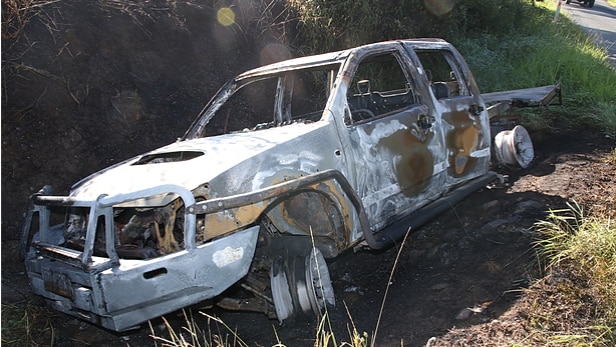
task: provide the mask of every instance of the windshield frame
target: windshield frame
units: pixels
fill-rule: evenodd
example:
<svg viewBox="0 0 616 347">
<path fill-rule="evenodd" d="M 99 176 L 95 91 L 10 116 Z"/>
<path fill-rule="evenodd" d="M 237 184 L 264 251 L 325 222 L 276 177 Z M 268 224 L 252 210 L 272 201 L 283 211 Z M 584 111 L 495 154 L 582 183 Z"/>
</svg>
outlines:
<svg viewBox="0 0 616 347">
<path fill-rule="evenodd" d="M 309 64 L 300 64 L 288 66 L 275 64 L 269 69 L 260 68 L 246 72 L 225 83 L 210 100 L 198 115 L 184 135 L 178 140 L 187 140 L 205 137 L 204 134 L 206 126 L 215 115 L 220 108 L 237 92 L 244 87 L 255 82 L 267 79 L 278 78 L 278 85 L 283 85 L 286 76 L 294 72 L 305 72 L 313 70 L 329 70 L 327 85 L 327 101 L 325 105 L 329 103 L 336 79 L 342 70 L 344 59 L 330 59 L 313 62 Z M 279 114 L 281 108 L 277 107 L 273 112 L 272 120 L 278 127 L 290 123 L 279 121 L 285 118 Z M 275 105 L 281 105 L 284 101 L 281 99 L 289 97 L 284 93 L 276 93 Z"/>
</svg>

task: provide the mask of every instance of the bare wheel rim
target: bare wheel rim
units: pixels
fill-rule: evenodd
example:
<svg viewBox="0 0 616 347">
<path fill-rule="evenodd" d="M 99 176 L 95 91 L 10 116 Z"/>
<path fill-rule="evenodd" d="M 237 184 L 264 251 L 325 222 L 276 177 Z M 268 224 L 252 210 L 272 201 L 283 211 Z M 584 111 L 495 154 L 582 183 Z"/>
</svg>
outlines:
<svg viewBox="0 0 616 347">
<path fill-rule="evenodd" d="M 282 257 L 277 257 L 273 259 L 270 271 L 270 282 L 272 293 L 272 297 L 274 304 L 277 317 L 280 322 L 288 318 L 293 314 L 294 308 L 287 275 L 286 263 Z"/>
<path fill-rule="evenodd" d="M 321 252 L 315 247 L 313 247 L 309 254 L 305 257 L 306 279 L 306 286 L 307 296 L 310 302 L 310 306 L 314 314 L 317 315 L 321 314 L 326 307 L 335 307 L 335 298 L 333 289 L 327 264 Z"/>
<path fill-rule="evenodd" d="M 519 166 L 523 168 L 527 168 L 530 164 L 534 158 L 534 149 L 531 138 L 526 129 L 522 126 L 519 125 L 513 128 L 513 142 L 515 157 Z"/>
<path fill-rule="evenodd" d="M 519 125 L 510 130 L 499 132 L 494 139 L 495 154 L 499 163 L 506 165 L 517 165 L 522 168 L 528 168 L 534 157 L 534 148 L 529 134 L 523 126 Z"/>
</svg>

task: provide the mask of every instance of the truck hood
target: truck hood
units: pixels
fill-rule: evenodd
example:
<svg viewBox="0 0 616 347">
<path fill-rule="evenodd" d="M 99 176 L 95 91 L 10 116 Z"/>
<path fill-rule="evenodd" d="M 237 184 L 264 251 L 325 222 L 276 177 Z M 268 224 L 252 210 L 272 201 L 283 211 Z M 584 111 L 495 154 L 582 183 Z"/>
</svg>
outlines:
<svg viewBox="0 0 616 347">
<path fill-rule="evenodd" d="M 153 187 L 170 184 L 180 186 L 192 190 L 205 183 L 244 161 L 259 155 L 274 147 L 304 135 L 321 127 L 323 122 L 317 122 L 309 124 L 295 124 L 282 127 L 256 131 L 237 133 L 177 142 L 122 162 L 93 174 L 77 183 L 71 189 L 70 196 L 80 200 L 95 200 L 102 194 L 110 196 L 145 190 Z"/>
</svg>

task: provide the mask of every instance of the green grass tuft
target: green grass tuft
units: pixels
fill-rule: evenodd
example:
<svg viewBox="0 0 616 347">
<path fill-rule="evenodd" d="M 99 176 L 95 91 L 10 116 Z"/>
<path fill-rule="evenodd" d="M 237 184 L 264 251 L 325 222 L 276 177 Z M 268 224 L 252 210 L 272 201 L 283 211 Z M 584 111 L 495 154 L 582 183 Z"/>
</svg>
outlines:
<svg viewBox="0 0 616 347">
<path fill-rule="evenodd" d="M 578 204 L 573 203 L 568 205 L 568 209 L 556 210 L 551 210 L 546 220 L 537 222 L 534 227 L 541 234 L 541 239 L 536 242 L 539 252 L 549 263 L 551 267 L 555 268 L 573 278 L 579 279 L 574 284 L 560 285 L 559 290 L 565 297 L 565 301 L 573 305 L 580 302 L 592 301 L 596 311 L 593 315 L 595 324 L 582 329 L 584 333 L 567 333 L 551 335 L 552 343 L 574 346 L 605 346 L 616 343 L 616 312 L 616 224 L 608 217 L 587 216 Z M 587 344 L 588 341 L 595 341 L 591 344 Z"/>
</svg>

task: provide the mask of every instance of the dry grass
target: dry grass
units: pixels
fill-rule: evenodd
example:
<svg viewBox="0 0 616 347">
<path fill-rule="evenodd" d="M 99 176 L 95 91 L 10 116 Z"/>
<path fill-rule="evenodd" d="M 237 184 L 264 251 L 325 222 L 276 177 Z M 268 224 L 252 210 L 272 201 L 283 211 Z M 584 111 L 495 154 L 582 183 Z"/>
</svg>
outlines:
<svg viewBox="0 0 616 347">
<path fill-rule="evenodd" d="M 612 220 L 607 216 L 587 216 L 581 206 L 571 202 L 566 209 L 549 211 L 547 219 L 535 223 L 535 228 L 541 236 L 536 245 L 538 257 L 547 263 L 547 275 L 533 283 L 529 288 L 522 291 L 519 299 L 508 311 L 490 322 L 463 329 L 454 329 L 444 336 L 430 340 L 426 346 L 536 346 L 601 347 L 616 346 L 616 229 Z"/>
<path fill-rule="evenodd" d="M 158 336 L 155 332 L 153 327 L 150 322 L 151 337 L 154 341 L 154 346 L 171 347 L 247 347 L 248 345 L 234 331 L 219 318 L 200 312 L 198 313 L 208 318 L 206 328 L 200 327 L 196 322 L 190 310 L 183 310 L 184 320 L 185 325 L 178 331 L 174 330 L 171 324 L 163 317 L 163 321 L 168 336 L 164 337 Z"/>
<path fill-rule="evenodd" d="M 223 321 L 219 318 L 202 312 L 198 312 L 207 318 L 207 322 L 204 327 L 198 325 L 190 312 L 184 311 L 184 326 L 178 331 L 163 317 L 166 333 L 164 337 L 156 334 L 151 324 L 150 325 L 151 337 L 154 341 L 155 346 L 168 347 L 248 347 L 249 345 L 239 337 L 236 331 L 232 329 Z M 349 342 L 338 342 L 335 334 L 329 328 L 330 323 L 327 313 L 320 318 L 316 332 L 314 346 L 319 347 L 333 346 L 336 347 L 366 347 L 371 346 L 371 340 L 367 333 L 359 333 L 351 318 L 351 325 L 348 330 Z M 280 341 L 274 328 L 273 332 L 278 342 L 271 347 L 286 347 L 287 345 Z"/>
<path fill-rule="evenodd" d="M 56 339 L 56 334 L 54 328 L 51 323 L 51 318 L 48 310 L 44 307 L 34 303 L 29 300 L 8 304 L 2 304 L 2 311 L 1 315 L 2 319 L 2 345 L 11 346 L 53 346 Z"/>
<path fill-rule="evenodd" d="M 23 29 L 30 19 L 38 13 L 43 6 L 60 1 L 61 0 L 2 0 L 2 39 L 14 39 L 21 35 Z"/>
<path fill-rule="evenodd" d="M 584 210 L 577 204 L 570 204 L 568 209 L 550 211 L 547 220 L 536 223 L 536 228 L 544 238 L 536 242 L 540 248 L 540 253 L 549 261 L 550 267 L 558 269 L 567 275 L 575 284 L 568 286 L 562 286 L 560 290 L 568 296 L 570 303 L 589 301 L 593 302 L 595 306 L 594 318 L 596 326 L 608 326 L 612 328 L 616 327 L 616 226 L 610 217 L 594 216 L 588 216 L 584 214 Z M 610 334 L 612 343 L 616 343 L 616 336 Z"/>
</svg>

